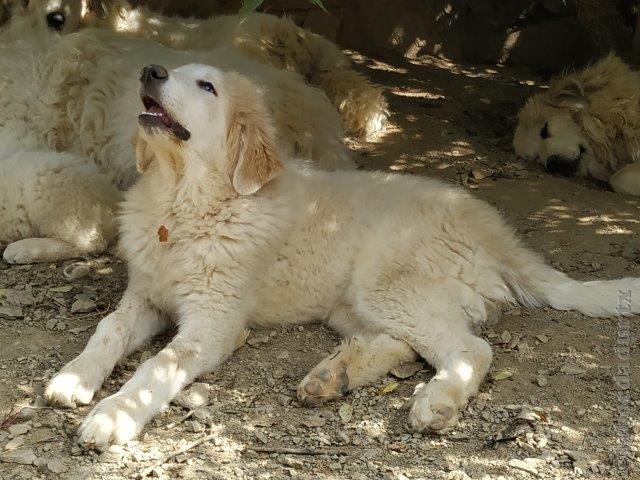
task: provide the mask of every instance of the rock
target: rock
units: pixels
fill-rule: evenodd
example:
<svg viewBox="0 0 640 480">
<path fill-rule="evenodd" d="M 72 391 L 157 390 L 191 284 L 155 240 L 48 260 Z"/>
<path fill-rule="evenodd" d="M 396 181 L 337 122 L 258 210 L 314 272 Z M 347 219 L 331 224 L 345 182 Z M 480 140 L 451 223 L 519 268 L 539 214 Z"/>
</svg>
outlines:
<svg viewBox="0 0 640 480">
<path fill-rule="evenodd" d="M 60 458 L 54 458 L 49 460 L 46 464 L 47 468 L 52 472 L 58 474 L 65 473 L 68 469 L 67 467 L 64 463 Z"/>
<path fill-rule="evenodd" d="M 536 379 L 536 384 L 541 387 L 546 387 L 548 384 L 548 380 L 546 376 L 542 375 L 537 375 L 535 381 Z"/>
<path fill-rule="evenodd" d="M 12 438 L 25 434 L 31 430 L 31 425 L 30 425 L 26 423 L 22 423 L 20 424 L 16 424 L 9 427 L 8 430 L 9 433 Z"/>
<path fill-rule="evenodd" d="M 21 307 L 14 306 L 8 305 L 0 305 L 0 318 L 2 318 L 10 320 L 24 317 L 24 313 Z"/>
<path fill-rule="evenodd" d="M 285 456 L 281 458 L 280 463 L 285 466 L 294 468 L 301 469 L 304 467 L 304 463 L 301 461 L 297 459 L 293 458 L 289 456 Z"/>
<path fill-rule="evenodd" d="M 74 302 L 71 307 L 71 312 L 75 314 L 80 313 L 88 313 L 93 311 L 97 308 L 97 304 L 90 298 L 83 294 L 79 294 Z"/>
<path fill-rule="evenodd" d="M 389 372 L 394 376 L 398 378 L 403 379 L 409 378 L 424 368 L 424 364 L 421 362 L 410 362 L 394 367 Z"/>
<path fill-rule="evenodd" d="M 582 461 L 587 461 L 589 460 L 589 456 L 585 453 L 581 451 L 575 450 L 565 450 L 565 453 L 569 458 L 575 462 Z"/>
<path fill-rule="evenodd" d="M 205 427 L 204 425 L 197 421 L 192 421 L 187 423 L 187 429 L 191 432 L 196 433 L 200 433 L 204 432 L 206 428 Z"/>
<path fill-rule="evenodd" d="M 194 382 L 191 386 L 184 390 L 172 402 L 184 408 L 192 410 L 208 404 L 209 400 L 210 385 L 202 382 Z"/>
<path fill-rule="evenodd" d="M 341 419 L 344 423 L 347 423 L 352 419 L 353 415 L 353 408 L 351 405 L 344 403 L 346 404 L 341 405 L 339 409 L 339 415 Z"/>
<path fill-rule="evenodd" d="M 30 465 L 34 463 L 36 459 L 36 457 L 32 449 L 27 448 L 23 449 L 19 449 L 14 451 L 1 453 L 0 456 L 0 462 L 8 463 L 12 463 L 26 465 Z"/>
<path fill-rule="evenodd" d="M 269 336 L 267 335 L 261 335 L 263 336 L 253 337 L 247 339 L 246 343 L 250 345 L 251 347 L 256 348 L 257 348 L 262 345 L 267 343 L 269 340 Z"/>
<path fill-rule="evenodd" d="M 530 462 L 525 461 L 518 459 L 512 459 L 508 461 L 508 465 L 513 468 L 530 473 L 534 475 L 538 474 L 537 468 Z"/>
<path fill-rule="evenodd" d="M 19 448 L 23 445 L 25 440 L 25 435 L 21 435 L 14 438 L 7 443 L 4 448 L 6 450 L 11 451 L 15 450 Z"/>
<path fill-rule="evenodd" d="M 315 416 L 308 417 L 306 421 L 303 421 L 303 425 L 307 426 L 309 428 L 317 428 L 326 425 L 326 419 L 318 415 L 313 415 Z"/>
<path fill-rule="evenodd" d="M 29 290 L 23 290 L 5 289 L 0 291 L 0 296 L 4 297 L 4 304 L 6 304 L 18 307 L 35 305 L 39 301 Z"/>
<path fill-rule="evenodd" d="M 574 364 L 568 363 L 566 363 L 561 366 L 560 371 L 562 373 L 569 375 L 582 375 L 586 373 L 586 371 L 584 368 Z"/>
</svg>

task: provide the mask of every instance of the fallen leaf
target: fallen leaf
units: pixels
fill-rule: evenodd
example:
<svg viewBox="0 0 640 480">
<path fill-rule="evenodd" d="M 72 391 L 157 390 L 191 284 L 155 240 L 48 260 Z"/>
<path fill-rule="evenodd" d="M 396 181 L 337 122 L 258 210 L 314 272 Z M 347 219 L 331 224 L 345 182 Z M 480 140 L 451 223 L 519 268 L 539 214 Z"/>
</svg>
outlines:
<svg viewBox="0 0 640 480">
<path fill-rule="evenodd" d="M 505 380 L 513 376 L 513 370 L 510 368 L 504 368 L 496 371 L 491 374 L 491 379 L 494 381 L 498 381 Z"/>
<path fill-rule="evenodd" d="M 351 405 L 344 403 L 346 404 L 341 405 L 339 409 L 339 415 L 341 419 L 344 423 L 347 423 L 352 419 L 353 415 L 353 408 Z"/>
<path fill-rule="evenodd" d="M 379 389 L 379 395 L 387 395 L 391 393 L 396 390 L 399 385 L 399 383 L 394 381 L 390 381 L 384 385 Z"/>
</svg>

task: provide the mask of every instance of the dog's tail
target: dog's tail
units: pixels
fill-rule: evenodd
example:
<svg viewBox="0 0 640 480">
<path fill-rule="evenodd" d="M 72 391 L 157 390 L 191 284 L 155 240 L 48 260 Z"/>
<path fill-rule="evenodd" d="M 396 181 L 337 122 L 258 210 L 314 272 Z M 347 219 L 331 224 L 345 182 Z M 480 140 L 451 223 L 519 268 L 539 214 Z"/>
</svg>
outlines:
<svg viewBox="0 0 640 480">
<path fill-rule="evenodd" d="M 538 307 L 546 305 L 558 310 L 575 310 L 592 317 L 603 317 L 636 314 L 640 313 L 640 278 L 629 277 L 611 280 L 583 281 L 574 280 L 544 263 L 542 259 L 523 247 L 518 246 L 516 251 L 511 250 L 517 257 L 504 258 L 502 275 L 516 300 L 522 305 Z"/>
</svg>

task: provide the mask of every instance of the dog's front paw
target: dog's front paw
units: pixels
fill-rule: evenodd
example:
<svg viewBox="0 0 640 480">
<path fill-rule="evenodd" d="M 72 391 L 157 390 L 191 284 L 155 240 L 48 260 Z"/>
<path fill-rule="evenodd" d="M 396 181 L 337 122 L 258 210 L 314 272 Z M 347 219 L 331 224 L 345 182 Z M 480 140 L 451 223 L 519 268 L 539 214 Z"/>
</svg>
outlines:
<svg viewBox="0 0 640 480">
<path fill-rule="evenodd" d="M 18 241 L 10 244 L 6 247 L 3 253 L 3 258 L 6 263 L 13 264 L 23 264 L 34 263 L 34 258 L 37 258 L 38 251 L 35 256 L 28 247 L 28 245 L 20 241 Z"/>
<path fill-rule="evenodd" d="M 45 391 L 45 397 L 50 404 L 73 408 L 78 404 L 84 405 L 90 403 L 96 391 L 99 389 L 103 379 L 98 375 L 89 371 L 91 369 L 70 363 L 57 374 L 49 383 Z"/>
<path fill-rule="evenodd" d="M 304 405 L 309 406 L 317 406 L 328 400 L 342 396 L 348 390 L 349 380 L 346 371 L 346 366 L 342 364 L 331 366 L 336 368 L 328 368 L 322 364 L 315 368 L 303 379 L 298 388 L 297 393 L 298 400 Z"/>
<path fill-rule="evenodd" d="M 143 416 L 140 411 L 143 407 L 126 398 L 121 394 L 116 394 L 99 402 L 82 423 L 78 431 L 78 444 L 84 448 L 104 451 L 108 449 L 110 445 L 116 444 L 120 445 L 138 436 L 145 424 Z"/>
<path fill-rule="evenodd" d="M 452 400 L 445 396 L 439 395 L 433 384 L 419 384 L 416 389 L 416 393 L 409 414 L 409 423 L 412 430 L 417 432 L 428 431 L 439 433 L 445 433 L 452 429 L 458 423 L 459 415 L 459 410 Z"/>
</svg>

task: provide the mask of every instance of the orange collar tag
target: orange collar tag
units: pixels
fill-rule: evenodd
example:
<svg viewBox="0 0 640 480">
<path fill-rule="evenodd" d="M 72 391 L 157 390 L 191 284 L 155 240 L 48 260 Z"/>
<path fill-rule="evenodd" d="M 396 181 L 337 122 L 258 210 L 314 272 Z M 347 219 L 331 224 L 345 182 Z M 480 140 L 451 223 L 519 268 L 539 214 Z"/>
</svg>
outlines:
<svg viewBox="0 0 640 480">
<path fill-rule="evenodd" d="M 167 242 L 169 233 L 168 229 L 163 225 L 161 225 L 158 230 L 157 232 L 159 241 L 161 243 Z"/>
</svg>

